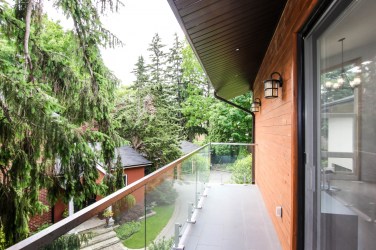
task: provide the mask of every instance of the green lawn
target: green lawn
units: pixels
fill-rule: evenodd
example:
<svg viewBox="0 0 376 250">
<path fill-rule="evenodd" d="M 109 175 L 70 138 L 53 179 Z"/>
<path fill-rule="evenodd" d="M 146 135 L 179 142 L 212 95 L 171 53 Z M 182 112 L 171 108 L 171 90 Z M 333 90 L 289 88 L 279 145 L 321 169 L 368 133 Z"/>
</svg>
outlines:
<svg viewBox="0 0 376 250">
<path fill-rule="evenodd" d="M 147 218 L 146 221 L 146 245 L 149 245 L 157 236 L 166 225 L 173 213 L 174 209 L 174 205 L 170 205 L 166 206 L 158 206 L 152 209 L 157 213 L 155 215 Z M 129 238 L 123 241 L 123 243 L 127 248 L 136 249 L 145 247 L 144 243 L 145 239 L 145 222 L 144 219 L 141 223 L 141 230 L 136 233 Z"/>
</svg>

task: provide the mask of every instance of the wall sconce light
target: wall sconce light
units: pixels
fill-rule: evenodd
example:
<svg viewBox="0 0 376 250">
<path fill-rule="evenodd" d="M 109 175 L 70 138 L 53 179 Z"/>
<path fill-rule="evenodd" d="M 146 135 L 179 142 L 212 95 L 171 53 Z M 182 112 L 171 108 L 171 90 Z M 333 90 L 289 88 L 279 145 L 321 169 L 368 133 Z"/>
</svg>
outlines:
<svg viewBox="0 0 376 250">
<path fill-rule="evenodd" d="M 258 112 L 260 111 L 261 101 L 259 98 L 256 98 L 251 104 L 250 111 L 253 112 Z"/>
<path fill-rule="evenodd" d="M 271 75 L 271 79 L 265 80 L 264 83 L 264 92 L 265 98 L 277 98 L 278 96 L 278 88 L 281 87 L 282 87 L 283 83 L 282 77 L 280 73 L 276 72 L 273 72 Z M 279 79 L 275 79 L 274 80 L 273 75 L 278 75 L 279 77 Z"/>
</svg>

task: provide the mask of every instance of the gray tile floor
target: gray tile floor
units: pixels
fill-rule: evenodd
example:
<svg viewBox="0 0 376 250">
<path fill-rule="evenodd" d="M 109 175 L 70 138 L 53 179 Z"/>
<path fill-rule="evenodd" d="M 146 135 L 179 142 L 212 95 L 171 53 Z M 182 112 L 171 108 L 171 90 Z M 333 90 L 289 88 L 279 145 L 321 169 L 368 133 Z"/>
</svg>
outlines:
<svg viewBox="0 0 376 250">
<path fill-rule="evenodd" d="M 253 185 L 241 185 L 227 184 L 223 185 L 217 184 L 211 184 L 207 196 L 204 201 L 202 209 L 198 211 L 197 220 L 196 224 L 192 225 L 188 233 L 187 239 L 184 243 L 186 250 L 268 250 L 277 250 L 282 249 L 273 226 L 265 208 L 262 198 L 257 186 Z"/>
</svg>

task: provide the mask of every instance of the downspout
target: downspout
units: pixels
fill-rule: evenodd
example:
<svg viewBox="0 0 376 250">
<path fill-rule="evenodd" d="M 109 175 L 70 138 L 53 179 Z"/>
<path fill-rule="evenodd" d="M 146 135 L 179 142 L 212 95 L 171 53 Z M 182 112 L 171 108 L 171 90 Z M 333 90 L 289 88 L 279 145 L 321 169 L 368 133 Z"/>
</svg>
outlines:
<svg viewBox="0 0 376 250">
<path fill-rule="evenodd" d="M 222 101 L 243 111 L 247 113 L 252 115 L 252 134 L 251 143 L 254 144 L 255 142 L 255 114 L 249 110 L 236 104 L 225 99 L 221 97 L 215 92 L 214 93 L 214 97 L 221 101 Z M 252 146 L 252 167 L 253 165 L 252 172 L 252 184 L 255 184 L 255 170 L 254 166 L 255 162 L 255 153 L 254 146 Z"/>
<path fill-rule="evenodd" d="M 216 92 L 214 92 L 214 94 L 215 98 L 219 99 L 219 100 L 224 102 L 237 108 L 243 110 L 243 111 L 252 115 L 254 114 L 249 110 L 236 104 L 225 99 L 219 96 L 218 96 Z"/>
</svg>

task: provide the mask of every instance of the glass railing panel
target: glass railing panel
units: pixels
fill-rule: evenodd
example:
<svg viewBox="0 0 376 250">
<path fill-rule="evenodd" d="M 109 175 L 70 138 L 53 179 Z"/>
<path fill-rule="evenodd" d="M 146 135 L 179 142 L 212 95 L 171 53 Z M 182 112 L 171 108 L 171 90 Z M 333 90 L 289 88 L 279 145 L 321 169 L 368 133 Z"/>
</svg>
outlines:
<svg viewBox="0 0 376 250">
<path fill-rule="evenodd" d="M 172 236 L 173 238 L 176 217 L 180 209 L 178 199 L 178 193 L 180 190 L 177 186 L 175 181 L 177 174 L 177 168 L 175 167 L 157 177 L 153 180 L 147 183 L 146 188 L 146 224 L 145 222 L 146 228 L 145 230 L 146 234 L 146 246 L 159 246 L 158 249 L 170 249 L 173 243 Z M 162 248 L 160 245 L 164 245 Z"/>
<path fill-rule="evenodd" d="M 101 209 L 96 212 L 93 211 L 94 215 L 89 219 L 72 229 L 67 233 L 54 240 L 53 242 L 39 249 L 47 250 L 54 249 L 83 249 L 87 250 L 91 249 L 95 249 L 128 247 L 131 246 L 131 241 L 137 240 L 139 248 L 145 248 L 144 231 L 145 225 L 145 187 L 142 186 L 131 193 L 110 204 L 107 208 Z M 70 220 L 69 216 L 64 220 Z"/>
<path fill-rule="evenodd" d="M 180 236 L 184 234 L 189 225 L 195 223 L 195 212 L 199 208 L 200 200 L 204 192 L 205 184 L 209 178 L 209 149 L 206 147 L 188 157 L 178 164 L 172 169 L 160 175 L 155 179 L 147 184 L 146 189 L 146 206 L 151 209 L 149 215 L 146 219 L 146 244 L 151 249 L 171 249 L 171 247 L 179 247 Z"/>
<path fill-rule="evenodd" d="M 210 183 L 233 184 L 243 184 L 252 183 L 252 161 L 254 145 L 250 144 L 238 143 L 214 143 L 210 144 L 211 164 Z"/>
<path fill-rule="evenodd" d="M 193 157 L 193 161 L 195 162 L 197 173 L 196 172 L 197 180 L 197 193 L 199 199 L 201 197 L 200 196 L 204 195 L 206 185 L 209 181 L 210 173 L 210 160 L 209 147 L 205 147 L 194 155 Z"/>
<path fill-rule="evenodd" d="M 115 218 L 115 228 L 116 236 L 121 240 L 121 244 L 128 249 L 143 248 L 146 246 L 145 241 L 145 225 L 146 221 L 147 209 L 145 201 L 145 185 L 124 198 L 119 202 L 115 203 L 113 209 L 116 216 L 116 211 L 119 211 L 120 218 Z M 130 205 L 126 204 L 130 201 Z"/>
<path fill-rule="evenodd" d="M 205 190 L 205 184 L 210 180 L 210 155 L 209 146 L 207 145 L 173 162 L 143 178 L 88 206 L 49 227 L 14 245 L 8 249 L 77 249 L 81 248 L 92 249 L 108 248 L 107 246 L 91 247 L 95 244 L 116 245 L 123 248 L 136 249 L 147 248 L 152 243 L 171 244 L 171 239 L 174 238 L 174 244 L 179 244 L 179 237 L 189 225 L 193 223 L 198 210 L 198 204 L 202 201 Z M 159 215 L 163 215 L 163 222 L 157 231 L 149 232 L 149 229 L 155 228 L 155 219 Z M 156 219 L 159 224 L 161 219 Z"/>
</svg>

